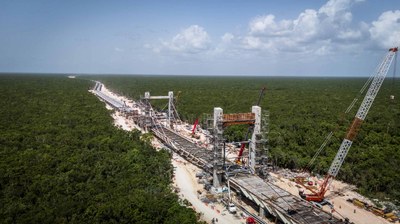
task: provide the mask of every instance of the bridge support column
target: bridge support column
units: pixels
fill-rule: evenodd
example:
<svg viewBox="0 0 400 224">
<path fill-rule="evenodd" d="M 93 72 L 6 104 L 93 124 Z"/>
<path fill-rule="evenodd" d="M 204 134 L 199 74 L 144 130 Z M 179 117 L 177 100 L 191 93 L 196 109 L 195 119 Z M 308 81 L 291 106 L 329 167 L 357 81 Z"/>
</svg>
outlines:
<svg viewBox="0 0 400 224">
<path fill-rule="evenodd" d="M 265 218 L 265 212 L 264 208 L 260 206 L 259 209 L 259 215 L 261 218 Z"/>
<path fill-rule="evenodd" d="M 257 144 L 260 139 L 261 129 L 261 107 L 257 106 L 252 106 L 252 113 L 256 114 L 255 115 L 255 120 L 254 127 L 250 144 L 249 145 L 249 164 L 250 170 L 252 174 L 255 174 L 256 156 Z"/>
<path fill-rule="evenodd" d="M 173 115 L 173 93 L 174 92 L 170 91 L 168 93 L 169 100 L 168 107 L 168 124 L 172 129 L 171 118 Z"/>
<path fill-rule="evenodd" d="M 213 132 L 214 137 L 213 154 L 213 187 L 216 189 L 220 187 L 220 178 L 218 174 L 218 163 L 221 157 L 221 144 L 223 132 L 222 121 L 223 123 L 223 109 L 221 108 L 217 107 L 215 108 L 214 109 L 214 117 L 213 128 L 214 134 Z"/>
</svg>

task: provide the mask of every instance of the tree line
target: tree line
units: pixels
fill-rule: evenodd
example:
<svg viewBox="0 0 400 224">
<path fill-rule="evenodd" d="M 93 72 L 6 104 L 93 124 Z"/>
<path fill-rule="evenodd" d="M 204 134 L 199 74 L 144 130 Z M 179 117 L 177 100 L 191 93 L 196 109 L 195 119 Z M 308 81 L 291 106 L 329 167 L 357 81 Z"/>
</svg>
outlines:
<svg viewBox="0 0 400 224">
<path fill-rule="evenodd" d="M 110 113 L 96 97 L 87 91 L 93 85 L 90 81 L 63 77 L 32 75 L 0 75 L 0 137 L 0 223 L 156 223 L 198 223 L 195 212 L 181 203 L 177 195 L 172 192 L 171 186 L 173 167 L 170 162 L 170 154 L 165 151 L 156 151 L 148 142 L 140 140 L 141 134 L 137 131 L 128 132 L 115 128 Z"/>
</svg>

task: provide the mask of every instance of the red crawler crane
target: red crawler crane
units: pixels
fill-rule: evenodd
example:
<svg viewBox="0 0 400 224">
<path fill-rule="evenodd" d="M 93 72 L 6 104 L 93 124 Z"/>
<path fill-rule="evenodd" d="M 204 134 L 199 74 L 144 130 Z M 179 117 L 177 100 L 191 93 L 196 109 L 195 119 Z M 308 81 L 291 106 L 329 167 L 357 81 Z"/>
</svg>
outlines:
<svg viewBox="0 0 400 224">
<path fill-rule="evenodd" d="M 379 66 L 373 78 L 372 82 L 354 119 L 334 159 L 326 176 L 323 183 L 318 192 L 309 187 L 304 185 L 303 182 L 297 182 L 312 192 L 311 194 L 305 194 L 302 192 L 300 192 L 300 196 L 308 201 L 312 201 L 319 202 L 323 201 L 326 192 L 329 186 L 332 181 L 337 175 L 350 148 L 354 140 L 357 135 L 361 125 L 365 118 L 385 78 L 387 74 L 394 57 L 399 48 L 395 47 L 396 48 L 390 48 L 389 51 Z"/>
<path fill-rule="evenodd" d="M 195 135 L 195 131 L 198 124 L 198 118 L 196 118 L 196 119 L 193 126 L 192 133 L 191 133 L 193 137 Z"/>
</svg>

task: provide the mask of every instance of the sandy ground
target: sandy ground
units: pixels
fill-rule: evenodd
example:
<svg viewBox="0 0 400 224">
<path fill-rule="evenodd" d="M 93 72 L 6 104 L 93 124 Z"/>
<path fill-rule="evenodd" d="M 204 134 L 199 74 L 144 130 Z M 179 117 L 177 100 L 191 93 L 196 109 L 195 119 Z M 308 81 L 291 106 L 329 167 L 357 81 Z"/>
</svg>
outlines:
<svg viewBox="0 0 400 224">
<path fill-rule="evenodd" d="M 357 224 L 387 224 L 391 223 L 383 218 L 375 215 L 373 213 L 357 207 L 351 203 L 347 202 L 346 199 L 351 198 L 357 198 L 372 204 L 369 200 L 364 197 L 353 191 L 346 191 L 345 189 L 351 188 L 351 186 L 342 182 L 334 180 L 330 188 L 331 190 L 340 191 L 345 195 L 341 196 L 335 194 L 331 194 L 328 190 L 327 196 L 328 200 L 334 205 L 335 212 L 333 213 L 337 218 L 342 219 L 345 217 L 349 218 L 350 222 L 353 222 Z M 299 197 L 299 190 L 295 183 L 286 178 L 284 178 L 279 175 L 271 173 L 271 176 L 277 179 L 274 184 L 288 191 L 294 195 Z M 332 212 L 329 206 L 323 206 L 323 209 L 328 212 Z"/>
<path fill-rule="evenodd" d="M 201 201 L 197 192 L 198 190 L 203 191 L 202 185 L 197 183 L 195 173 L 200 170 L 177 155 L 174 155 L 172 163 L 175 168 L 174 186 L 180 189 L 179 196 L 183 199 L 187 199 L 192 204 L 192 208 L 197 212 L 202 214 L 201 219 L 209 223 L 211 223 L 212 218 L 217 218 L 219 223 L 225 224 L 236 223 L 245 223 L 244 219 L 241 219 L 237 216 L 231 214 L 220 204 L 206 204 Z M 114 119 L 114 125 L 124 130 L 129 131 L 136 129 L 142 131 L 138 126 L 134 124 L 132 120 L 127 119 L 123 114 L 116 110 L 112 115 Z M 103 85 L 102 92 L 112 97 L 125 102 L 129 107 L 135 107 L 135 102 L 124 97 L 118 95 L 111 92 Z M 153 139 L 152 143 L 155 148 L 160 148 L 162 144 L 157 139 Z M 106 109 L 112 110 L 112 107 L 106 104 Z M 186 136 L 190 138 L 190 131 L 185 133 Z"/>
<path fill-rule="evenodd" d="M 207 205 L 200 200 L 197 191 L 204 191 L 201 184 L 198 184 L 195 175 L 199 169 L 186 161 L 177 155 L 174 155 L 172 162 L 175 168 L 174 186 L 180 189 L 179 196 L 188 200 L 192 205 L 194 210 L 202 214 L 201 219 L 209 223 L 214 218 L 218 218 L 218 223 L 245 223 L 245 220 L 231 214 L 220 204 Z M 334 215 L 339 218 L 347 217 L 352 222 L 359 224 L 388 224 L 391 223 L 381 217 L 379 217 L 368 211 L 357 207 L 351 203 L 347 202 L 346 199 L 351 198 L 357 198 L 370 204 L 374 204 L 372 202 L 355 192 L 347 189 L 353 188 L 350 185 L 334 180 L 330 188 L 333 191 L 338 191 L 344 194 L 344 196 L 340 196 L 336 194 L 330 194 L 329 190 L 327 196 L 334 206 Z M 177 127 L 179 132 L 204 147 L 213 147 L 206 140 L 205 135 L 200 128 L 195 134 L 200 136 L 200 139 L 191 138 L 191 132 L 193 125 L 184 124 Z M 280 175 L 271 173 L 275 180 L 275 184 L 282 188 L 299 197 L 299 190 L 295 183 Z M 137 129 L 143 132 L 139 127 L 134 124 L 132 120 L 127 119 L 120 112 L 116 111 L 113 115 L 115 125 L 124 130 L 131 131 L 129 130 Z M 125 102 L 130 107 L 137 109 L 135 102 L 124 97 L 111 92 L 103 84 L 102 92 L 110 96 Z M 236 157 L 238 149 L 231 145 L 227 144 L 227 155 L 228 159 L 232 160 Z M 160 148 L 162 144 L 155 138 L 152 142 L 155 148 Z M 331 213 L 331 210 L 328 206 L 324 206 L 323 209 Z M 312 180 L 321 183 L 322 180 L 314 179 Z M 107 109 L 112 109 L 110 106 L 106 105 Z"/>
<path fill-rule="evenodd" d="M 130 131 L 134 129 L 138 130 L 142 132 L 144 131 L 131 120 L 127 119 L 126 118 L 124 115 L 117 111 L 111 116 L 114 118 L 114 125 L 124 130 L 129 131 Z"/>
<path fill-rule="evenodd" d="M 129 131 L 136 129 L 140 131 L 142 131 L 142 129 L 134 123 L 131 119 L 127 119 L 121 112 L 117 111 L 116 111 L 111 115 L 114 119 L 114 125 L 124 130 Z M 101 91 L 103 93 L 109 96 L 124 102 L 126 103 L 126 105 L 132 108 L 137 108 L 134 101 L 127 99 L 126 97 L 120 96 L 110 91 L 103 85 Z M 113 110 L 113 108 L 107 104 L 106 103 L 106 108 L 109 110 Z"/>
<path fill-rule="evenodd" d="M 174 156 L 172 163 L 175 168 L 174 186 L 176 186 L 180 191 L 179 196 L 188 200 L 192 205 L 195 211 L 202 214 L 201 219 L 209 223 L 211 223 L 212 218 L 217 218 L 219 223 L 229 224 L 232 223 L 245 223 L 245 220 L 238 217 L 238 216 L 230 214 L 221 204 L 207 205 L 200 200 L 197 190 L 204 191 L 201 184 L 198 184 L 196 179 L 195 174 L 199 169 L 186 161 L 177 155 Z"/>
</svg>

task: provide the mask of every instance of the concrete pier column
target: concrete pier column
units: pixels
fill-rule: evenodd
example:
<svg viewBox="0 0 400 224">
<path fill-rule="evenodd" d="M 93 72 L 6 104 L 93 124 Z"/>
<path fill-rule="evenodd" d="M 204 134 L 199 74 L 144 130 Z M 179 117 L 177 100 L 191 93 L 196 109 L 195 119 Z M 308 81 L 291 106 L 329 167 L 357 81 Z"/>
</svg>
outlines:
<svg viewBox="0 0 400 224">
<path fill-rule="evenodd" d="M 261 218 L 265 218 L 265 212 L 264 208 L 260 206 L 259 209 L 259 215 Z"/>
<path fill-rule="evenodd" d="M 257 144 L 257 135 L 259 135 L 261 131 L 261 107 L 257 106 L 253 106 L 252 109 L 252 113 L 256 114 L 255 115 L 255 122 L 253 131 L 251 141 L 249 145 L 249 164 L 250 170 L 252 174 L 255 174 L 256 156 Z"/>
</svg>

